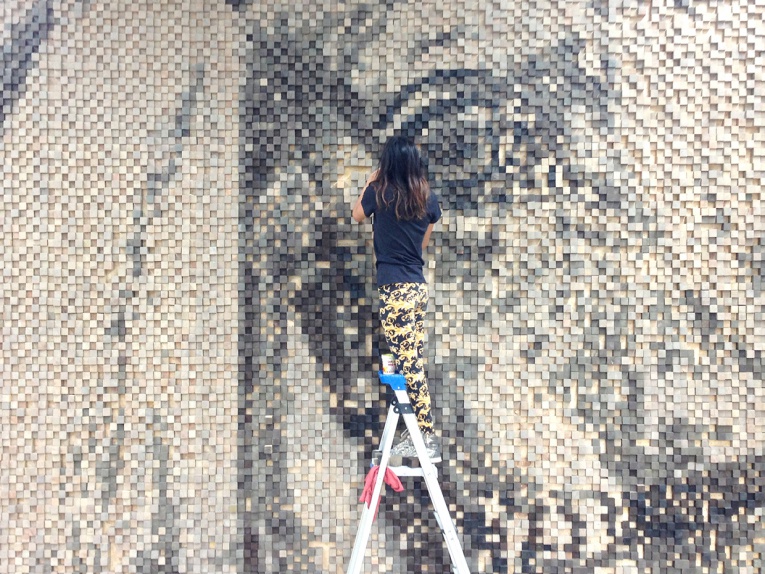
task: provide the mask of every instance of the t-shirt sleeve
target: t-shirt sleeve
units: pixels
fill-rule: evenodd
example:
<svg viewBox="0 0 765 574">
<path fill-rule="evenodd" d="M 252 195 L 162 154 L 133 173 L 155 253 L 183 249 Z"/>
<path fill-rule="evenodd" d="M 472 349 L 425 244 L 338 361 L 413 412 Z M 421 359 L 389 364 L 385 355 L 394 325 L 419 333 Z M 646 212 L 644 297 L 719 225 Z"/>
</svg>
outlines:
<svg viewBox="0 0 765 574">
<path fill-rule="evenodd" d="M 371 216 L 375 211 L 377 203 L 376 202 L 376 193 L 375 188 L 370 184 L 365 190 L 363 195 L 361 204 L 364 212 L 365 217 Z"/>
<path fill-rule="evenodd" d="M 442 214 L 437 196 L 432 192 L 428 200 L 428 206 L 427 210 L 428 214 L 429 222 L 431 224 L 435 223 L 441 218 Z"/>
</svg>

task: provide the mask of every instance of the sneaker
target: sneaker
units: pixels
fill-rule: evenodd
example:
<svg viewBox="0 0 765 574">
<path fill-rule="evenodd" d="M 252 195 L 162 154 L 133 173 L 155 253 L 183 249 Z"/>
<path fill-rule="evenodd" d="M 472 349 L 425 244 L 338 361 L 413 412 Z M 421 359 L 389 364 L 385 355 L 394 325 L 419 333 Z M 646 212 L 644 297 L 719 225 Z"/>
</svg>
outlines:
<svg viewBox="0 0 765 574">
<path fill-rule="evenodd" d="M 408 458 L 416 458 L 417 454 L 411 437 L 407 429 L 401 435 L 400 440 L 391 448 L 391 456 L 396 456 Z M 422 434 L 429 460 L 434 463 L 442 461 L 442 457 L 440 445 L 438 439 L 433 432 L 429 434 Z"/>
</svg>

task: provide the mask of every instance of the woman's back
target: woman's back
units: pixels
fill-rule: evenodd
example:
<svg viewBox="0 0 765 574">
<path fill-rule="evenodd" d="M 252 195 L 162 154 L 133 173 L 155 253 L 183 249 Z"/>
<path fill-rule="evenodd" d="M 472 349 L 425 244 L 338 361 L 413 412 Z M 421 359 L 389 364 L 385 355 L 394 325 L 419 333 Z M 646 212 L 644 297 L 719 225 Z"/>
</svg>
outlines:
<svg viewBox="0 0 765 574">
<path fill-rule="evenodd" d="M 395 213 L 394 194 L 388 190 L 384 191 L 382 206 L 378 205 L 378 184 L 372 183 L 365 191 L 362 203 L 365 215 L 374 215 L 374 223 L 373 232 L 377 274 L 377 285 L 411 282 L 424 284 L 423 265 L 423 242 L 431 224 L 435 223 L 442 215 L 435 193 L 429 191 L 426 201 L 424 215 L 418 218 L 408 219 L 399 219 Z"/>
</svg>

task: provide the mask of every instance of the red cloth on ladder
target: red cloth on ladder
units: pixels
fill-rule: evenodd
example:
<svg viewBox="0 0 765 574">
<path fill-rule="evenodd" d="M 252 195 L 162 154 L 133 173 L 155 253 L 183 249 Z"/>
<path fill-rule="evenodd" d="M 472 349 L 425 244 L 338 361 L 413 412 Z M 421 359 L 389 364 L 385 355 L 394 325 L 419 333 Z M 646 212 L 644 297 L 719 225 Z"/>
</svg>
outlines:
<svg viewBox="0 0 765 574">
<path fill-rule="evenodd" d="M 373 466 L 366 475 L 364 488 L 359 501 L 366 503 L 370 507 L 374 488 L 379 471 L 380 466 Z M 404 488 L 398 476 L 387 466 L 384 476 L 384 483 L 390 486 L 396 492 L 402 492 Z M 375 510 L 374 518 L 376 519 L 382 494 L 381 492 L 377 502 L 377 507 Z"/>
</svg>

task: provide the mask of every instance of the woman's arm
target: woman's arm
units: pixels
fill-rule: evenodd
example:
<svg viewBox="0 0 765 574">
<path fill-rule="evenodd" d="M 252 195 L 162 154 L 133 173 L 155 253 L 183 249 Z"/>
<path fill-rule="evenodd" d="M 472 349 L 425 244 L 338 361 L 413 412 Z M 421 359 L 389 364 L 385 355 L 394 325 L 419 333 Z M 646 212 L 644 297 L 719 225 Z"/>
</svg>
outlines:
<svg viewBox="0 0 765 574">
<path fill-rule="evenodd" d="M 363 209 L 362 202 L 365 190 L 369 187 L 370 183 L 375 180 L 378 172 L 376 169 L 368 178 L 362 189 L 361 193 L 355 203 L 352 210 L 352 217 L 356 222 L 361 223 L 366 217 Z"/>
<path fill-rule="evenodd" d="M 352 214 L 353 219 L 358 223 L 360 223 L 366 218 L 362 205 L 362 200 L 366 186 L 365 186 L 355 203 L 353 207 Z"/>
<path fill-rule="evenodd" d="M 428 227 L 423 238 L 422 245 L 422 249 L 423 253 L 426 250 L 429 239 L 434 226 L 432 222 Z"/>
</svg>

